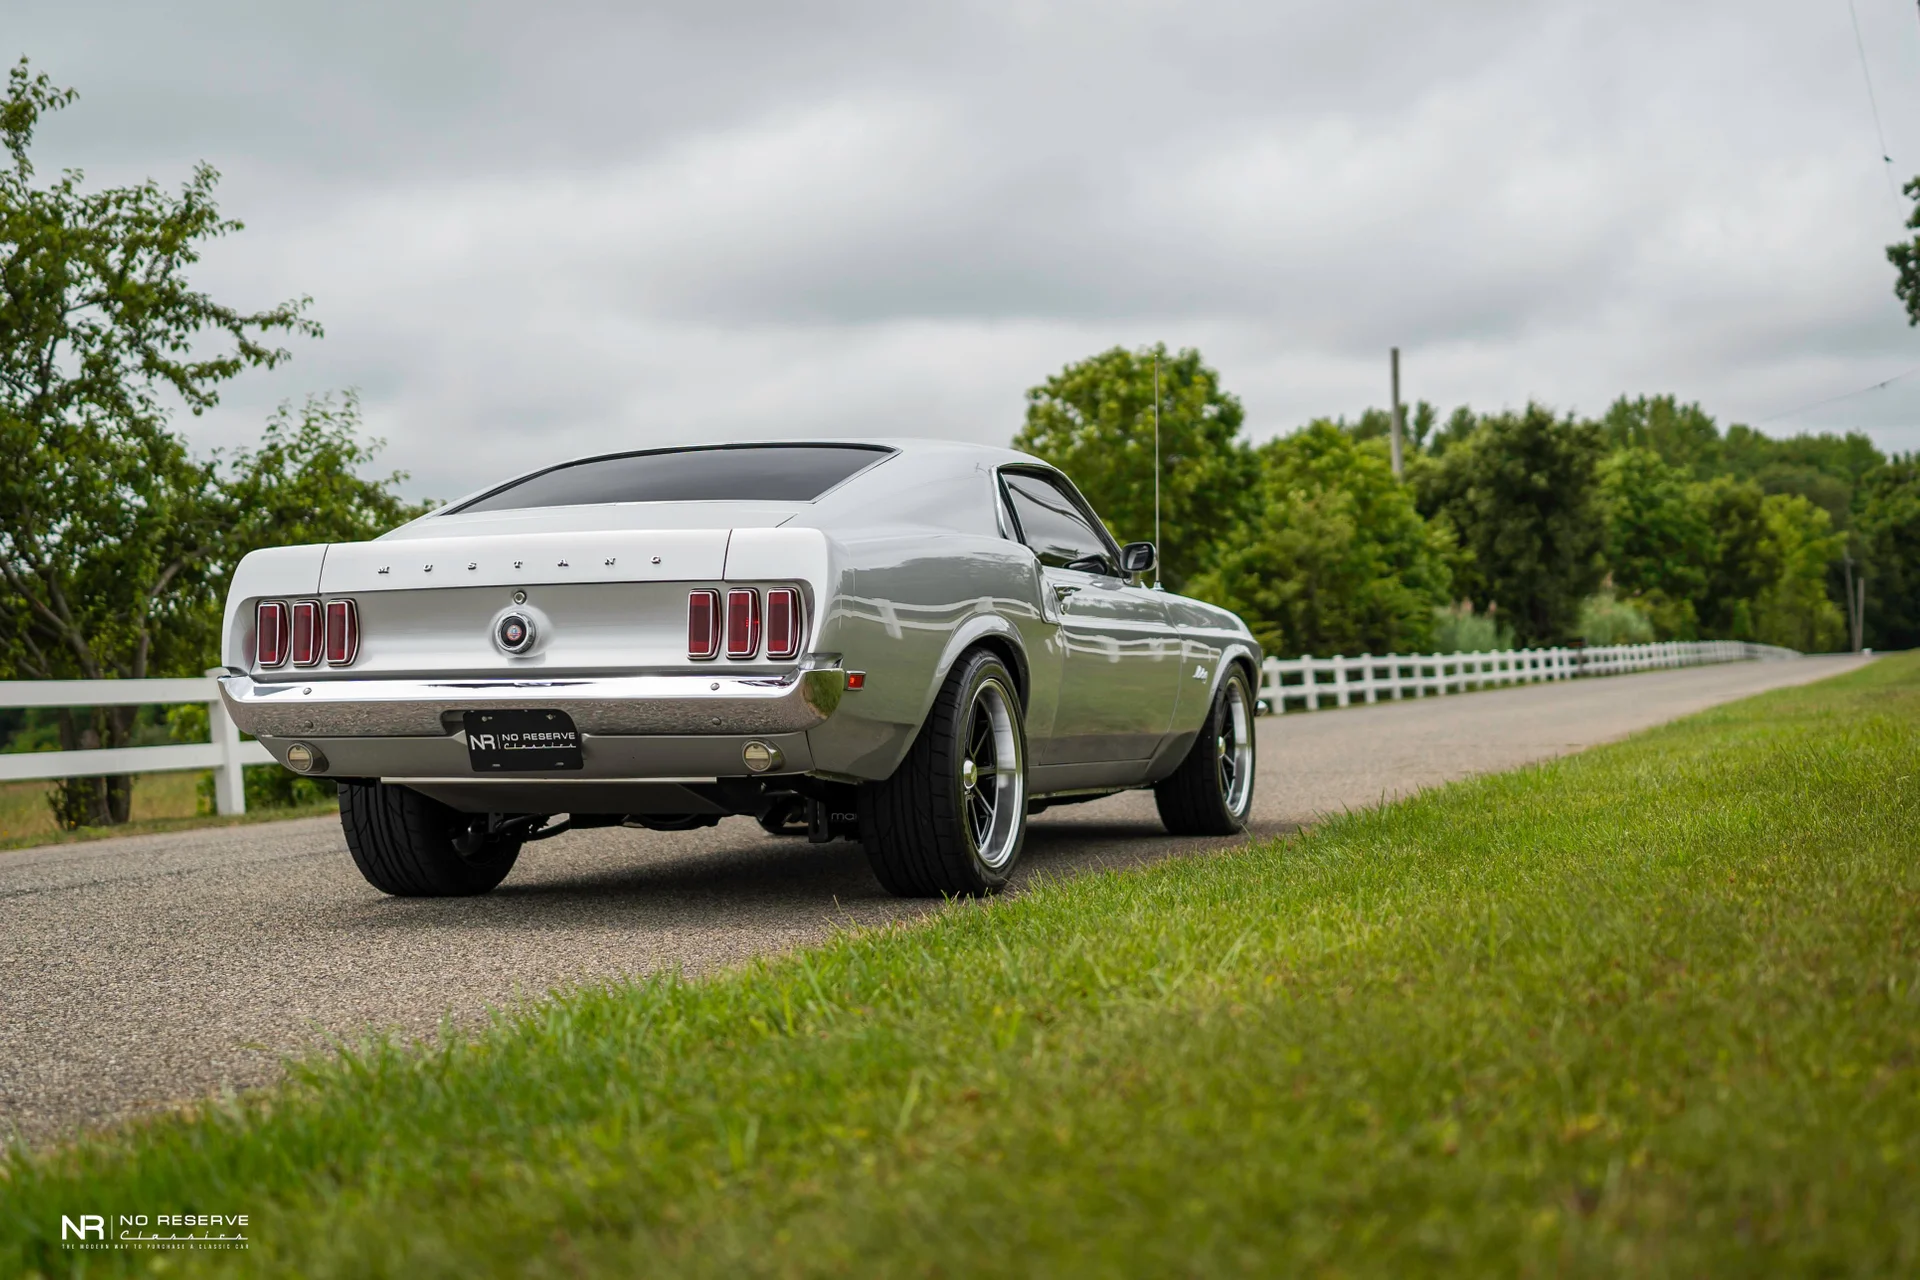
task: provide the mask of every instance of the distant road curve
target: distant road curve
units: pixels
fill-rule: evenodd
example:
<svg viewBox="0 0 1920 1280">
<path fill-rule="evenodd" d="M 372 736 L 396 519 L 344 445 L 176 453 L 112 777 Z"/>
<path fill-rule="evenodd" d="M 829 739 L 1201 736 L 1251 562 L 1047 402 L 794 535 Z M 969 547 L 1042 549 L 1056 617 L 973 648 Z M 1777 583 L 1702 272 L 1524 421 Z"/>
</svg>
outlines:
<svg viewBox="0 0 1920 1280">
<path fill-rule="evenodd" d="M 938 908 L 885 896 L 855 846 L 772 838 L 739 818 L 696 833 L 591 830 L 530 847 L 505 885 L 481 900 L 404 901 L 381 898 L 354 871 L 332 818 L 173 834 L 0 854 L 0 1126 L 37 1138 L 220 1089 L 270 1082 L 280 1057 L 321 1033 L 350 1034 L 371 1026 L 430 1033 L 446 1010 L 461 1017 L 566 983 L 638 974 L 677 964 L 693 973 L 820 939 L 835 923 L 878 924 Z M 1851 670 L 1862 658 L 1808 658 L 1572 681 L 1260 720 L 1256 834 L 1285 833 L 1312 819 L 1472 774 L 1500 770 L 1590 746 L 1718 703 Z M 1128 865 L 1234 843 L 1226 840 L 1177 840 L 1161 834 L 1149 795 L 1136 793 L 1038 816 L 1028 842 L 1024 876 Z"/>
</svg>

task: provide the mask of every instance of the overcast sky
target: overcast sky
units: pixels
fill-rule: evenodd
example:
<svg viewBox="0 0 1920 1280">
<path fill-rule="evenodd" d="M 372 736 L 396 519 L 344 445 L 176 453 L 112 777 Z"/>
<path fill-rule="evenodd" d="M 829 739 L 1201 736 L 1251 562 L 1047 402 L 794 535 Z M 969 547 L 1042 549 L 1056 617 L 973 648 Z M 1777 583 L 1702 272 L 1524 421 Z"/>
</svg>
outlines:
<svg viewBox="0 0 1920 1280">
<path fill-rule="evenodd" d="M 181 425 L 205 447 L 250 441 L 275 402 L 353 386 L 413 493 L 446 496 L 560 456 L 664 442 L 802 434 L 900 434 L 1005 441 L 1021 423 L 1023 391 L 1069 360 L 1118 344 L 1197 346 L 1245 402 L 1256 439 L 1386 401 L 1387 348 L 1401 346 L 1406 398 L 1490 408 L 1533 400 L 1594 414 L 1620 393 L 1671 392 L 1773 433 L 1860 427 L 1887 449 L 1920 449 L 1920 376 L 1801 413 L 1798 408 L 1920 367 L 1920 340 L 1894 299 L 1883 247 L 1902 233 L 1893 182 L 1920 172 L 1920 16 L 1911 0 L 1853 0 L 1892 166 L 1884 165 L 1846 0 L 1372 3 L 1368 0 L 1066 3 L 352 4 L 0 3 L 0 39 L 82 97 L 44 128 L 35 152 L 43 171 L 78 164 L 94 181 L 181 180 L 197 159 L 223 171 L 222 203 L 248 230 L 210 252 L 197 277 L 217 298 L 251 307 L 309 293 L 327 337 L 297 343 L 293 362 L 234 383 L 217 412 Z"/>
</svg>

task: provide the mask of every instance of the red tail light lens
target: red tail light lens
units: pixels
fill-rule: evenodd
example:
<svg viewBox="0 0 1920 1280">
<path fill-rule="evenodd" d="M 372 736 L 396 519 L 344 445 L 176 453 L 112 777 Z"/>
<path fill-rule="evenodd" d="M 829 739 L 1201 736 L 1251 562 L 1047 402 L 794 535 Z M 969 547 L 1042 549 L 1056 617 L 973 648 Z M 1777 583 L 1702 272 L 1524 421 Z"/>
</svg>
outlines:
<svg viewBox="0 0 1920 1280">
<path fill-rule="evenodd" d="M 690 591 L 688 621 L 688 656 L 696 660 L 712 659 L 718 656 L 720 644 L 720 612 L 718 591 L 709 588 Z"/>
<path fill-rule="evenodd" d="M 281 601 L 263 601 L 256 608 L 256 665 L 266 668 L 277 667 L 287 662 L 289 646 L 289 612 L 287 604 Z"/>
<path fill-rule="evenodd" d="M 294 601 L 291 606 L 291 635 L 290 654 L 293 665 L 303 667 L 315 666 L 320 662 L 323 639 L 321 607 L 317 600 Z"/>
<path fill-rule="evenodd" d="M 751 659 L 758 653 L 760 645 L 761 618 L 759 593 L 753 589 L 730 589 L 727 599 L 727 627 L 726 648 L 729 659 Z"/>
<path fill-rule="evenodd" d="M 766 616 L 767 656 L 771 659 L 791 659 L 798 655 L 802 642 L 802 627 L 800 593 L 795 588 L 779 588 L 768 591 L 766 598 Z"/>
<path fill-rule="evenodd" d="M 325 636 L 326 658 L 329 665 L 342 666 L 352 663 L 357 654 L 359 628 L 356 603 L 351 600 L 328 601 L 325 607 Z"/>
</svg>

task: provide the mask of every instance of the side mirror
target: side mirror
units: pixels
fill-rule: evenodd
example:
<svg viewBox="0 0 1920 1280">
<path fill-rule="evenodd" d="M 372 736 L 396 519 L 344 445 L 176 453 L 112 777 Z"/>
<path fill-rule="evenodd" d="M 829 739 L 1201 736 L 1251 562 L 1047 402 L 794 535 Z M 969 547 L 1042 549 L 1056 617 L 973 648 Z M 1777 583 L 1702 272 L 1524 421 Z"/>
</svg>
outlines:
<svg viewBox="0 0 1920 1280">
<path fill-rule="evenodd" d="M 1134 542 L 1121 547 L 1120 566 L 1123 572 L 1130 575 L 1138 575 L 1153 571 L 1157 565 L 1157 554 L 1154 544 L 1150 542 Z"/>
</svg>

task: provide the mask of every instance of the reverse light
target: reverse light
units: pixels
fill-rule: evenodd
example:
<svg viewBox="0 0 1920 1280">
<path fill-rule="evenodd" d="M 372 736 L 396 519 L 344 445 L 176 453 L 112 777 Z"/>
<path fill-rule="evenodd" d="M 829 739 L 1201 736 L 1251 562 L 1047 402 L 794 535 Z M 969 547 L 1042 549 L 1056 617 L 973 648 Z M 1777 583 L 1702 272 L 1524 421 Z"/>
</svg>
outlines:
<svg viewBox="0 0 1920 1280">
<path fill-rule="evenodd" d="M 350 600 L 331 600 L 325 604 L 325 653 L 327 664 L 334 666 L 344 666 L 352 663 L 357 654 L 359 631 L 356 602 Z"/>
<path fill-rule="evenodd" d="M 258 604 L 256 611 L 256 665 L 265 668 L 279 667 L 287 661 L 289 646 L 289 607 L 284 601 L 263 601 Z"/>
<path fill-rule="evenodd" d="M 293 665 L 300 667 L 310 667 L 320 663 L 323 641 L 321 602 L 314 600 L 299 600 L 291 603 L 291 626 L 290 659 Z"/>
<path fill-rule="evenodd" d="M 689 593 L 688 620 L 688 656 L 699 661 L 718 657 L 721 636 L 720 625 L 721 621 L 718 590 L 698 589 Z"/>
<path fill-rule="evenodd" d="M 757 655 L 760 645 L 761 617 L 759 592 L 750 588 L 738 588 L 728 591 L 727 599 L 726 653 L 731 660 L 751 659 Z"/>
<path fill-rule="evenodd" d="M 802 626 L 800 592 L 794 588 L 777 588 L 767 591 L 765 607 L 765 619 L 767 654 L 768 659 L 791 659 L 798 655 L 802 642 Z"/>
</svg>

